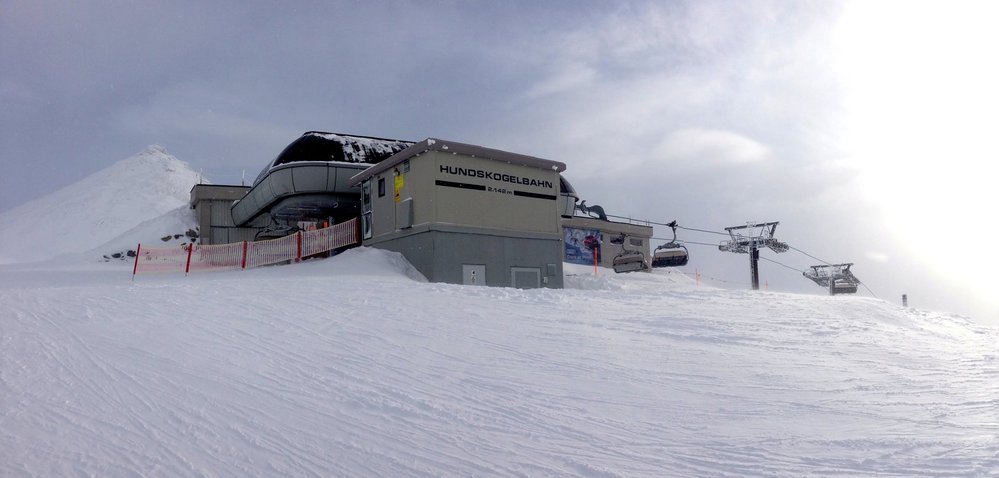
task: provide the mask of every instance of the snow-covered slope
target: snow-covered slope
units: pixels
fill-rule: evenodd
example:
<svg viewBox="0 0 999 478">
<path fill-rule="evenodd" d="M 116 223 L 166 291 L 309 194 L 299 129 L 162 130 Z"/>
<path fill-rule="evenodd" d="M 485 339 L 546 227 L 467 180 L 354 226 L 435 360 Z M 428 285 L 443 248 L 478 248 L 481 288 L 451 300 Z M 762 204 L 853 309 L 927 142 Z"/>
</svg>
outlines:
<svg viewBox="0 0 999 478">
<path fill-rule="evenodd" d="M 122 260 L 132 263 L 137 245 L 141 243 L 146 247 L 162 247 L 177 246 L 191 242 L 197 239 L 199 230 L 195 215 L 189 206 L 185 204 L 158 217 L 145 221 L 111 240 L 81 255 L 80 259 L 84 261 L 92 261 L 96 259 L 105 261 L 116 260 Z"/>
<path fill-rule="evenodd" d="M 46 271 L 31 265 L 0 266 L 0 466 L 1 476 L 694 476 L 995 476 L 999 465 L 999 332 L 957 317 L 904 309 L 873 299 L 722 290 L 698 287 L 678 274 L 589 275 L 589 270 L 570 269 L 567 290 L 521 290 L 426 283 L 396 254 L 361 247 L 327 260 L 237 272 L 129 278 L 131 270 L 121 265 L 91 265 L 89 269 Z"/>
<path fill-rule="evenodd" d="M 142 223 L 179 208 L 188 202 L 191 188 L 198 182 L 198 175 L 185 163 L 170 155 L 161 146 L 150 146 L 145 151 L 116 163 L 69 186 L 0 214 L 0 263 L 28 262 L 48 259 L 62 254 L 89 251 L 117 237 Z"/>
</svg>

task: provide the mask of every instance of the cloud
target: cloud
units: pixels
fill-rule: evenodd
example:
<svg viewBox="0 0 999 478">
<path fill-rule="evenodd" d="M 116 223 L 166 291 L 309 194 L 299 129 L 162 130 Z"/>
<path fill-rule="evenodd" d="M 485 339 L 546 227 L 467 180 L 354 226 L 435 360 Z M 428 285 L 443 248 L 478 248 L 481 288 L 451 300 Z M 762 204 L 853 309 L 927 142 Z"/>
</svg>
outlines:
<svg viewBox="0 0 999 478">
<path fill-rule="evenodd" d="M 561 92 L 571 91 L 588 86 L 593 84 L 597 77 L 597 72 L 589 66 L 581 63 L 570 63 L 555 70 L 529 88 L 526 93 L 527 98 L 537 98 L 557 94 Z"/>
<path fill-rule="evenodd" d="M 189 82 L 162 89 L 145 102 L 126 106 L 119 109 L 111 125 L 118 131 L 158 138 L 179 136 L 196 137 L 213 137 L 225 142 L 238 143 L 257 143 L 263 138 L 288 142 L 301 132 L 256 117 L 251 107 L 246 115 L 241 111 L 239 94 L 232 92 L 221 93 L 216 87 L 198 82 Z"/>
<path fill-rule="evenodd" d="M 24 83 L 4 79 L 0 79 L 0 100 L 6 105 L 20 105 L 23 107 L 29 107 L 46 102 L 45 98 L 37 88 Z"/>
<path fill-rule="evenodd" d="M 748 137 L 728 131 L 693 128 L 688 128 L 676 131 L 669 135 L 657 149 L 662 157 L 666 158 L 675 163 L 695 163 L 702 167 L 711 165 L 746 164 L 764 161 L 772 158 L 772 152 L 770 148 Z"/>
<path fill-rule="evenodd" d="M 866 253 L 866 257 L 871 260 L 880 263 L 886 263 L 891 259 L 888 255 L 882 252 L 871 251 Z"/>
</svg>

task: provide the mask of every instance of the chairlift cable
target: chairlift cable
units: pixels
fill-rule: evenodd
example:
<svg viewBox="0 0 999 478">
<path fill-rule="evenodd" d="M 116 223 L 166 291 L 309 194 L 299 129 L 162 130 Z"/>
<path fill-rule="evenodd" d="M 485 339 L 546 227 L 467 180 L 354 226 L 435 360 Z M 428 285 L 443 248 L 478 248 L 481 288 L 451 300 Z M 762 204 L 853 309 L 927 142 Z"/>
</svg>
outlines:
<svg viewBox="0 0 999 478">
<path fill-rule="evenodd" d="M 706 243 L 681 239 L 679 239 L 674 242 L 682 244 L 689 244 L 705 246 L 717 248 L 718 244 L 716 243 Z M 659 237 L 652 237 L 649 239 L 653 240 L 669 242 L 673 240 L 671 239 Z"/>
<path fill-rule="evenodd" d="M 666 223 L 660 223 L 644 219 L 635 218 L 630 216 L 620 216 L 608 214 L 604 214 L 609 218 L 622 219 L 630 221 L 634 221 L 647 224 L 663 226 L 670 226 Z"/>
<path fill-rule="evenodd" d="M 875 298 L 879 300 L 881 300 L 865 283 L 861 282 L 859 283 Z"/>
<path fill-rule="evenodd" d="M 789 246 L 790 248 L 811 258 L 821 262 L 827 265 L 831 265 L 833 264 L 829 262 L 816 257 L 801 250 L 792 246 Z"/>
<path fill-rule="evenodd" d="M 704 243 L 692 241 L 688 241 L 684 240 L 685 241 L 679 241 L 686 244 L 691 244 L 705 246 L 715 248 L 717 248 L 717 244 L 708 243 Z"/>
<path fill-rule="evenodd" d="M 779 265 L 799 273 L 803 272 L 803 271 L 787 265 L 769 258 L 760 255 L 760 259 L 768 261 Z"/>
<path fill-rule="evenodd" d="M 678 240 L 679 243 L 688 244 L 711 247 L 717 247 L 717 244 L 700 242 L 687 240 Z M 789 245 L 790 248 L 825 264 L 832 264 L 828 262 L 811 255 L 799 249 Z M 798 272 L 802 272 L 802 270 L 787 266 L 771 259 L 763 257 L 760 258 L 782 265 Z M 669 239 L 658 237 L 652 237 L 651 239 L 655 240 L 668 241 Z"/>
<path fill-rule="evenodd" d="M 607 217 L 611 218 L 628 220 L 646 224 L 670 227 L 671 223 L 661 223 L 645 219 L 636 218 L 631 216 L 621 216 L 606 214 Z M 687 230 L 700 232 L 720 235 L 725 236 L 729 236 L 728 232 L 723 232 L 687 227 L 676 225 L 677 228 Z"/>
<path fill-rule="evenodd" d="M 725 236 L 731 235 L 728 233 L 716 231 L 707 230 L 695 228 L 686 227 L 678 225 L 677 227 L 680 229 L 705 233 L 715 234 Z"/>
</svg>

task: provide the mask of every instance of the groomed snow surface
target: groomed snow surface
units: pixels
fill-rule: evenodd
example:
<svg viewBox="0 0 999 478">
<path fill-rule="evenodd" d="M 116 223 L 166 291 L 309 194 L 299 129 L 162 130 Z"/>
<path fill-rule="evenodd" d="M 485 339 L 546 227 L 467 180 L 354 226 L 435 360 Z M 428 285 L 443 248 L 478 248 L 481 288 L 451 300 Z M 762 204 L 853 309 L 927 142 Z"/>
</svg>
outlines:
<svg viewBox="0 0 999 478">
<path fill-rule="evenodd" d="M 138 277 L 130 283 L 130 268 L 116 263 L 65 267 L 24 264 L 0 266 L 0 476 L 656 476 L 999 476 L 999 332 L 958 317 L 904 309 L 874 299 L 723 290 L 696 285 L 680 273 L 615 274 L 568 266 L 566 290 L 521 290 L 426 283 L 396 254 L 362 247 L 326 260 L 237 272 Z"/>
</svg>

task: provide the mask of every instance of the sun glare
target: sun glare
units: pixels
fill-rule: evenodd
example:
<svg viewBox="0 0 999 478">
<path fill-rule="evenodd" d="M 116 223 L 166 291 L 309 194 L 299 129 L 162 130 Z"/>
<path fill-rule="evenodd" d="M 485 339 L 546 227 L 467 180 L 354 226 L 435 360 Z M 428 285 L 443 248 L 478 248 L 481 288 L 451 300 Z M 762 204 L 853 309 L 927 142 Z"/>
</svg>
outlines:
<svg viewBox="0 0 999 478">
<path fill-rule="evenodd" d="M 869 199 L 880 207 L 887 225 L 898 234 L 900 242 L 926 260 L 951 282 L 977 289 L 979 297 L 991 297 L 999 286 L 991 271 L 999 265 L 999 252 L 988 244 L 999 230 L 995 220 L 997 166 L 999 154 L 996 137 L 999 109 L 999 61 L 995 49 L 999 42 L 999 29 L 993 28 L 999 15 L 999 2 L 866 2 L 849 3 L 842 16 L 837 34 L 840 51 L 838 67 L 845 96 L 846 148 L 851 160 L 861 173 L 862 186 Z M 924 254 L 930 247 L 937 251 L 946 242 L 945 254 Z"/>
</svg>

